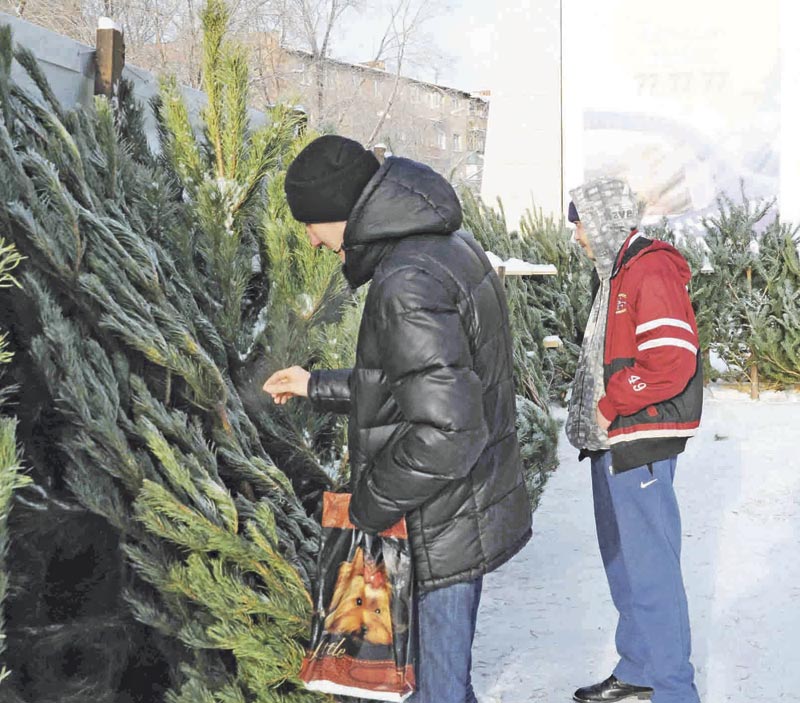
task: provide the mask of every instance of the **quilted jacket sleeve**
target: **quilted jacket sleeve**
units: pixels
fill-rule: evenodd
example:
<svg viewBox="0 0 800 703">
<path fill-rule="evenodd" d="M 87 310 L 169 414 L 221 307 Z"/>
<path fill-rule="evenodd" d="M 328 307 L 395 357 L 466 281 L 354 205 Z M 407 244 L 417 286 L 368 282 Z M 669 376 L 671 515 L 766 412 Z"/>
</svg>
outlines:
<svg viewBox="0 0 800 703">
<path fill-rule="evenodd" d="M 452 481 L 467 476 L 482 453 L 488 438 L 488 430 L 484 419 L 482 382 L 473 370 L 469 340 L 463 326 L 454 294 L 443 283 L 421 268 L 409 266 L 394 272 L 378 285 L 376 319 L 383 370 L 403 418 L 383 448 L 365 468 L 353 490 L 351 517 L 354 524 L 368 531 L 380 531 L 389 527 L 405 514 L 427 502 Z"/>
<path fill-rule="evenodd" d="M 308 397 L 314 407 L 317 411 L 344 414 L 349 413 L 351 397 L 350 384 L 351 369 L 339 369 L 335 370 L 316 370 L 311 372 L 308 387 Z"/>
</svg>

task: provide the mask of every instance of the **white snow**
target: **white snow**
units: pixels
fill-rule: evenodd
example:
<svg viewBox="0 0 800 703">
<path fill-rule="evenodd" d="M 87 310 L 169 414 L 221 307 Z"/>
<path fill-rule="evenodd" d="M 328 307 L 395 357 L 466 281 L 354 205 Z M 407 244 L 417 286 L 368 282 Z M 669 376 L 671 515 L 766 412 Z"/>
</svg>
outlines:
<svg viewBox="0 0 800 703">
<path fill-rule="evenodd" d="M 490 251 L 485 251 L 486 255 L 492 267 L 496 268 L 503 265 L 503 259 L 498 256 Z"/>
<path fill-rule="evenodd" d="M 769 393 L 757 402 L 740 392 L 713 388 L 707 391 L 702 429 L 679 458 L 676 486 L 683 518 L 682 563 L 690 610 L 697 684 L 703 703 L 795 701 L 800 695 L 800 451 L 800 394 Z M 534 519 L 534 538 L 516 558 L 485 579 L 473 656 L 474 685 L 480 703 L 569 702 L 575 688 L 605 679 L 615 665 L 614 630 L 616 619 L 596 541 L 588 460 L 581 463 L 561 432 L 560 451 L 561 467 L 551 476 Z"/>
<path fill-rule="evenodd" d="M 728 366 L 724 360 L 712 349 L 710 352 L 710 364 L 713 369 L 721 374 L 727 374 L 730 370 Z"/>
<path fill-rule="evenodd" d="M 258 342 L 266 329 L 269 321 L 269 306 L 265 305 L 260 311 L 254 327 L 251 334 L 251 340 L 248 349 L 244 352 L 239 352 L 239 359 L 243 362 L 247 361 L 255 346 Z M 267 346 L 266 351 L 270 352 L 271 348 Z"/>
<path fill-rule="evenodd" d="M 101 30 L 105 30 L 109 29 L 118 31 L 122 32 L 121 26 L 116 23 L 113 19 L 106 17 L 102 16 L 98 18 L 98 22 L 97 29 Z"/>
<path fill-rule="evenodd" d="M 501 267 L 505 267 L 505 275 L 520 275 L 524 276 L 535 275 L 542 276 L 557 275 L 557 268 L 552 264 L 537 264 L 521 260 L 513 257 L 506 260 L 501 259 L 499 256 L 490 251 L 485 251 L 486 255 L 492 267 L 496 270 Z"/>
</svg>

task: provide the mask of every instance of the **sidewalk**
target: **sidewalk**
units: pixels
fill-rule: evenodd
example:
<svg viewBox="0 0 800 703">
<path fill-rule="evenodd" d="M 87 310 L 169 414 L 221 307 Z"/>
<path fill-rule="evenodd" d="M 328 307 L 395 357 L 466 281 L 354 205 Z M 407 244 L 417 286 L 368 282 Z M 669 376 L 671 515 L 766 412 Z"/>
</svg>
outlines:
<svg viewBox="0 0 800 703">
<path fill-rule="evenodd" d="M 754 402 L 740 394 L 718 390 L 715 397 L 707 397 L 701 433 L 689 443 L 686 453 L 679 458 L 676 486 L 683 517 L 683 568 L 693 628 L 693 662 L 697 671 L 697 684 L 703 703 L 795 701 L 800 697 L 800 396 Z M 616 662 L 614 643 L 615 616 L 596 543 L 588 462 L 581 463 L 561 432 L 559 469 L 551 476 L 534 520 L 534 538 L 521 554 L 485 580 L 474 653 L 474 684 L 480 703 L 570 702 L 574 689 L 606 678 Z"/>
</svg>

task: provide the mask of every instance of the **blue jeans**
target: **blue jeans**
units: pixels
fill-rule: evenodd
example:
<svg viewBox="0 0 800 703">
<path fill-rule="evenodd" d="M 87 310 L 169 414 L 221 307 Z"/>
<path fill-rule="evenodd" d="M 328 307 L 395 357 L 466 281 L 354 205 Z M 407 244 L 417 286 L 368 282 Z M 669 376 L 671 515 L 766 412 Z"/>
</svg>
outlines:
<svg viewBox="0 0 800 703">
<path fill-rule="evenodd" d="M 417 599 L 417 628 L 419 647 L 416 672 L 417 690 L 407 701 L 411 703 L 477 703 L 471 681 L 472 647 L 482 586 L 482 577 L 474 581 L 456 584 L 420 594 Z"/>
<path fill-rule="evenodd" d="M 691 650 L 688 608 L 680 566 L 681 526 L 679 509 L 673 486 L 677 458 L 672 458 L 643 466 L 613 476 L 610 472 L 610 451 L 592 460 L 592 479 L 597 536 L 613 602 L 619 614 L 616 636 L 616 646 L 620 658 L 613 675 L 625 682 L 654 688 L 652 703 L 699 703 L 690 656 Z"/>
</svg>

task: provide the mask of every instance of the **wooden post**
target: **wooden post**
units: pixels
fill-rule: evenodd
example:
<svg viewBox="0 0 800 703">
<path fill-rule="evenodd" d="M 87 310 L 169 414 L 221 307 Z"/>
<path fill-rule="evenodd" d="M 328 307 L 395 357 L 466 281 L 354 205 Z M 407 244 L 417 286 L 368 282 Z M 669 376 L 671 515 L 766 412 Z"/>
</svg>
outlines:
<svg viewBox="0 0 800 703">
<path fill-rule="evenodd" d="M 758 400 L 760 397 L 759 378 L 757 365 L 755 363 L 750 366 L 750 377 L 751 395 L 751 399 Z"/>
<path fill-rule="evenodd" d="M 308 115 L 303 108 L 295 107 L 290 109 L 292 113 L 296 118 L 296 123 L 295 136 L 298 137 L 302 136 L 306 132 L 308 125 Z"/>
<path fill-rule="evenodd" d="M 384 162 L 387 149 L 387 145 L 380 143 L 373 146 L 372 150 L 379 162 L 382 163 Z"/>
<path fill-rule="evenodd" d="M 759 379 L 757 364 L 757 361 L 754 357 L 750 369 L 751 399 L 757 400 L 760 398 Z M 752 267 L 748 267 L 746 273 L 748 288 L 748 293 L 752 295 Z M 750 354 L 753 354 L 752 349 Z"/>
<path fill-rule="evenodd" d="M 96 53 L 95 94 L 112 97 L 120 79 L 125 62 L 125 50 L 123 34 L 118 26 L 111 20 L 107 18 L 100 18 L 96 35 Z"/>
<path fill-rule="evenodd" d="M 498 276 L 501 284 L 501 285 L 505 286 L 504 285 L 506 273 L 506 268 L 504 265 L 500 265 L 497 269 Z"/>
</svg>

